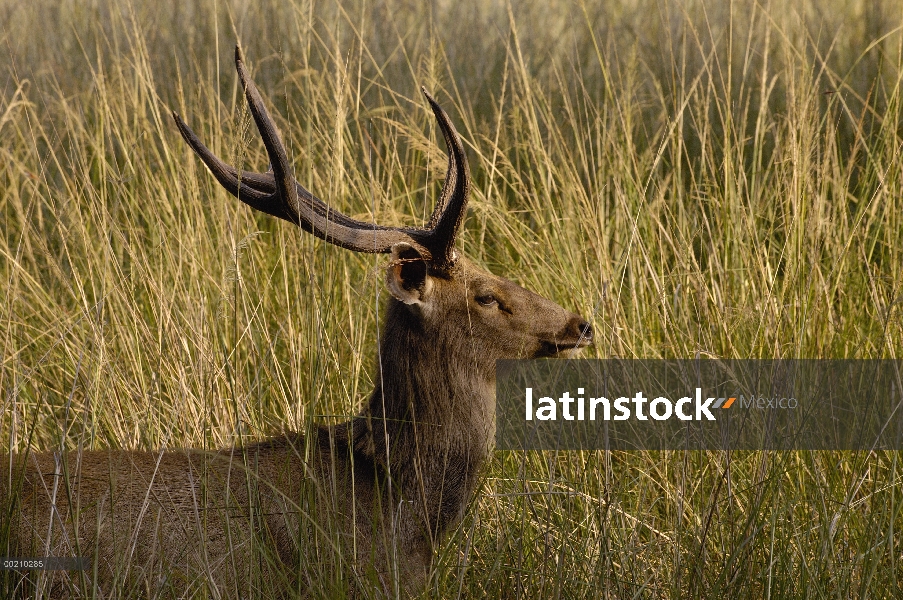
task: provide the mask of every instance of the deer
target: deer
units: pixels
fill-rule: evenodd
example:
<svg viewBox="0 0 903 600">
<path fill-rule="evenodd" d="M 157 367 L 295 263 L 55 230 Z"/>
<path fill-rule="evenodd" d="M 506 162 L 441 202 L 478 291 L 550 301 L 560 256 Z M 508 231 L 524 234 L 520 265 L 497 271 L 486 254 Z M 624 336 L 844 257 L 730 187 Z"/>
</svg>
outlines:
<svg viewBox="0 0 903 600">
<path fill-rule="evenodd" d="M 4 457 L 0 478 L 14 556 L 89 556 L 92 568 L 81 572 L 30 575 L 35 586 L 57 596 L 92 592 L 98 595 L 189 595 L 198 589 L 213 597 L 253 595 L 256 572 L 287 580 L 288 589 L 328 589 L 353 596 L 363 580 L 384 597 L 411 597 L 426 590 L 437 549 L 462 520 L 475 495 L 494 443 L 496 360 L 552 357 L 575 353 L 592 343 L 593 329 L 587 321 L 550 300 L 485 270 L 456 250 L 456 239 L 466 216 L 471 179 L 465 148 L 448 115 L 425 89 L 421 89 L 440 127 L 449 155 L 444 184 L 426 227 L 389 227 L 349 218 L 312 194 L 295 179 L 285 146 L 237 47 L 234 60 L 242 89 L 271 164 L 266 173 L 250 172 L 231 167 L 211 152 L 176 111 L 171 114 L 182 137 L 222 187 L 249 207 L 288 222 L 333 245 L 356 252 L 389 254 L 384 284 L 390 294 L 379 336 L 374 389 L 358 415 L 338 425 L 312 424 L 308 430 L 220 451 L 193 450 L 32 452 Z"/>
</svg>

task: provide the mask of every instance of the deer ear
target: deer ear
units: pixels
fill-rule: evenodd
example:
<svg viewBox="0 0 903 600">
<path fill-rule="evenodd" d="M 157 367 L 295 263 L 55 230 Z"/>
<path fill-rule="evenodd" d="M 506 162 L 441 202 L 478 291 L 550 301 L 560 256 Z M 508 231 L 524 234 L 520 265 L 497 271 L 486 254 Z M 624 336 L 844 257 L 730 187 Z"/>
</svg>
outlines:
<svg viewBox="0 0 903 600">
<path fill-rule="evenodd" d="M 391 255 L 392 261 L 387 272 L 387 286 L 391 294 L 400 301 L 408 305 L 421 304 L 427 301 L 432 288 L 432 280 L 428 273 L 428 265 L 422 254 L 413 246 L 404 242 L 398 242 L 391 247 Z"/>
</svg>

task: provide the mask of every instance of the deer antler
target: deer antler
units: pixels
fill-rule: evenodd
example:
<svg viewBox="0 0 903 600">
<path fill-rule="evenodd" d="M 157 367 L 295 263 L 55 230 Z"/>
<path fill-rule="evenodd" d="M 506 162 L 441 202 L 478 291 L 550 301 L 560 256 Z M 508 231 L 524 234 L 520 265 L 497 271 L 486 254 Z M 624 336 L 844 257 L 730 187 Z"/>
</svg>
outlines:
<svg viewBox="0 0 903 600">
<path fill-rule="evenodd" d="M 172 114 L 182 136 L 224 188 L 243 202 L 255 209 L 299 225 L 305 230 L 330 243 L 355 251 L 371 253 L 387 253 L 395 243 L 406 242 L 422 250 L 435 269 L 447 270 L 454 264 L 456 257 L 454 246 L 456 237 L 466 214 L 470 183 L 469 167 L 462 142 L 446 113 L 425 89 L 421 88 L 431 107 L 442 131 L 448 151 L 448 169 L 442 191 L 426 228 L 397 228 L 359 221 L 337 211 L 309 192 L 294 178 L 285 148 L 260 94 L 244 65 L 240 48 L 236 46 L 235 59 L 237 71 L 251 112 L 267 151 L 272 167 L 268 173 L 240 172 L 220 159 L 209 150 L 176 112 Z"/>
</svg>

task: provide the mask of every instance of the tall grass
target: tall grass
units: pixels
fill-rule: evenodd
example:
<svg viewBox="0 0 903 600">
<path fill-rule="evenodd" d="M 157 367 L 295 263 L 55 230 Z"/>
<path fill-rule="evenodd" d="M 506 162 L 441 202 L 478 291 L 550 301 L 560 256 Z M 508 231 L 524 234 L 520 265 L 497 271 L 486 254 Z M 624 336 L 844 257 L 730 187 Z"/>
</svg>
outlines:
<svg viewBox="0 0 903 600">
<path fill-rule="evenodd" d="M 641 0 L 604 3 L 483 2 L 317 1 L 0 1 L 0 436 L 13 449 L 219 447 L 353 414 L 371 389 L 383 259 L 343 251 L 241 206 L 218 187 L 179 137 L 167 111 L 177 109 L 220 156 L 251 170 L 263 170 L 267 161 L 240 95 L 230 57 L 237 40 L 282 129 L 300 181 L 339 210 L 379 223 L 420 225 L 427 218 L 445 172 L 444 148 L 418 88 L 424 84 L 449 111 L 468 148 L 475 182 L 462 248 L 474 259 L 590 318 L 598 339 L 590 357 L 899 358 L 903 348 L 903 7 L 891 1 L 692 2 Z M 436 597 L 587 597 L 890 598 L 903 587 L 903 515 L 898 452 L 497 452 L 465 522 L 441 550 L 432 589 Z"/>
</svg>

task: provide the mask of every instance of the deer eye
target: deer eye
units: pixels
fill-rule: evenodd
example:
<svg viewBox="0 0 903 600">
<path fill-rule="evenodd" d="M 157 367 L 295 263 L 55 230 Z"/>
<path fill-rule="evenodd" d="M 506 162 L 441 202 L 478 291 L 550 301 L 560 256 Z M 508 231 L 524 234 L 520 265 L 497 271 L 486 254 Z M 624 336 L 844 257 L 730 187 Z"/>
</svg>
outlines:
<svg viewBox="0 0 903 600">
<path fill-rule="evenodd" d="M 475 297 L 475 300 L 481 305 L 486 307 L 490 307 L 498 304 L 498 300 L 491 294 L 486 294 Z"/>
</svg>

